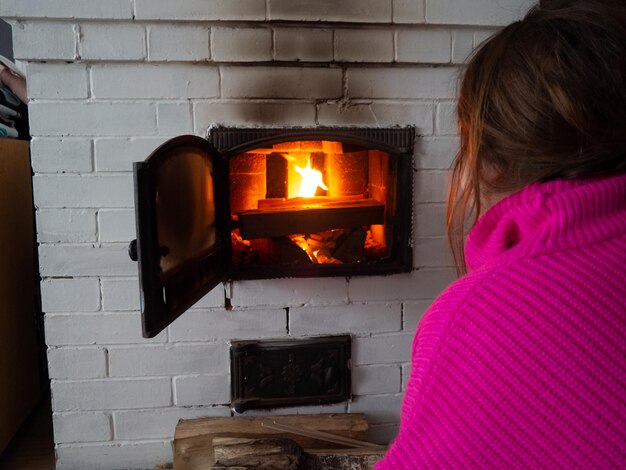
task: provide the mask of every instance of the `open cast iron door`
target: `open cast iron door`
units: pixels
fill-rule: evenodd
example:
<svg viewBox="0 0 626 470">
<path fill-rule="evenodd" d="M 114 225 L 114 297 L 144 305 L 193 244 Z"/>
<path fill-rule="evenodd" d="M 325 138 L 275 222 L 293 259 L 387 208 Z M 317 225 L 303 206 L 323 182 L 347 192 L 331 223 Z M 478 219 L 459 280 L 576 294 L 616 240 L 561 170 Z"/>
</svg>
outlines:
<svg viewBox="0 0 626 470">
<path fill-rule="evenodd" d="M 224 279 L 230 261 L 230 240 L 228 226 L 228 182 L 226 162 L 206 139 L 188 135 L 177 137 L 168 141 L 155 150 L 145 161 L 134 164 L 135 202 L 137 240 L 132 242 L 129 250 L 131 258 L 138 261 L 141 301 L 143 337 L 153 337 Z"/>
</svg>

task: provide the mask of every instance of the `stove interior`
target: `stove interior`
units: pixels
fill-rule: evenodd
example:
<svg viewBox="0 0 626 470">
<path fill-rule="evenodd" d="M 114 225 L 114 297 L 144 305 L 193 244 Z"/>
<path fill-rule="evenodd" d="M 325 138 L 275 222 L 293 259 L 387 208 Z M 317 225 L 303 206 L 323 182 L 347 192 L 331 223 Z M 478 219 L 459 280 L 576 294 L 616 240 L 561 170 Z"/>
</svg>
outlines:
<svg viewBox="0 0 626 470">
<path fill-rule="evenodd" d="M 256 266 L 302 267 L 318 265 L 375 265 L 391 258 L 393 239 L 393 224 L 389 223 L 396 214 L 396 157 L 383 151 L 337 141 L 320 140 L 300 141 L 278 143 L 250 150 L 230 158 L 230 194 L 232 261 L 235 269 Z"/>
</svg>

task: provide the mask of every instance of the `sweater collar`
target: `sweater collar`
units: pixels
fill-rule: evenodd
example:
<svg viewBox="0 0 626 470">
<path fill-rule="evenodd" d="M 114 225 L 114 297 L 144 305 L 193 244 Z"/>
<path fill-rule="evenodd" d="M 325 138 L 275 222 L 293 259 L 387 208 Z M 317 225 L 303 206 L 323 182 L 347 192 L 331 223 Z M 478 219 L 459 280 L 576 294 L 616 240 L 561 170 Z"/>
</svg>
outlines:
<svg viewBox="0 0 626 470">
<path fill-rule="evenodd" d="M 465 251 L 466 263 L 470 272 L 488 263 L 494 262 L 505 256 L 530 256 L 587 244 L 626 233 L 626 174 L 608 177 L 550 181 L 543 183 L 534 183 L 514 194 L 503 199 L 483 214 L 468 235 Z"/>
</svg>

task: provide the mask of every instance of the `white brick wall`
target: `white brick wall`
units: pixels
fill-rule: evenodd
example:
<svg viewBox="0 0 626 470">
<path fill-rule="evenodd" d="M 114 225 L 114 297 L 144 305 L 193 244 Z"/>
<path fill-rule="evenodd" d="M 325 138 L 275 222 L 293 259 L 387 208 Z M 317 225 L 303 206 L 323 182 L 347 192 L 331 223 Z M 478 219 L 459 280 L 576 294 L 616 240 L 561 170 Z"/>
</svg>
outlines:
<svg viewBox="0 0 626 470">
<path fill-rule="evenodd" d="M 229 416 L 228 340 L 299 336 L 346 332 L 353 335 L 353 402 L 324 406 L 276 410 L 281 413 L 364 411 L 369 416 L 371 440 L 386 443 L 396 434 L 402 392 L 409 377 L 411 348 L 416 325 L 436 295 L 456 277 L 447 248 L 444 223 L 447 171 L 458 149 L 454 101 L 460 65 L 473 49 L 503 24 L 521 16 L 531 0 L 358 0 L 302 2 L 287 0 L 187 0 L 183 3 L 160 0 L 1 0 L 0 16 L 13 23 L 15 54 L 28 73 L 35 196 L 43 304 L 59 469 L 96 468 L 150 468 L 171 459 L 171 440 L 177 419 L 201 416 Z M 393 276 L 242 281 L 219 286 L 154 339 L 141 338 L 137 267 L 126 255 L 127 242 L 135 236 L 132 162 L 143 160 L 168 137 L 188 133 L 202 135 L 213 124 L 236 126 L 381 126 L 416 125 L 420 137 L 416 142 L 414 184 L 414 271 Z"/>
<path fill-rule="evenodd" d="M 201 61 L 210 59 L 209 40 L 209 28 L 202 26 L 173 25 L 155 25 L 148 28 L 148 56 L 149 60 L 158 61 Z"/>
</svg>

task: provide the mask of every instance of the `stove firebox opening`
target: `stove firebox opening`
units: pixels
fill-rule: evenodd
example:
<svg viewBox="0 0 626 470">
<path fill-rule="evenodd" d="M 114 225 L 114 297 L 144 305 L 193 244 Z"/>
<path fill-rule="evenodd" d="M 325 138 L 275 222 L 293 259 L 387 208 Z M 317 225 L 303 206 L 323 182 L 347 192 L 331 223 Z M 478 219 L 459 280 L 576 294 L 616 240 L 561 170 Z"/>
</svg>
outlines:
<svg viewBox="0 0 626 470">
<path fill-rule="evenodd" d="M 332 140 L 294 140 L 256 148 L 229 157 L 232 263 L 235 270 L 253 266 L 273 266 L 287 268 L 304 268 L 319 265 L 368 266 L 383 263 L 392 257 L 394 221 L 396 217 L 397 173 L 396 157 L 387 152 Z"/>
</svg>

